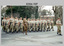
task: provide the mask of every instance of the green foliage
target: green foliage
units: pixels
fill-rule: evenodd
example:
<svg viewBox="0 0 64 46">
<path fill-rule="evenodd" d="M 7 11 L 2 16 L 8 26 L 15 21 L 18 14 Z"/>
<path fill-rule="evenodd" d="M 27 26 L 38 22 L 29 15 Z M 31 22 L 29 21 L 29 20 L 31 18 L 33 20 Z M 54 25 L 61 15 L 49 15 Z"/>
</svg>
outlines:
<svg viewBox="0 0 64 46">
<path fill-rule="evenodd" d="M 61 21 L 63 25 L 63 9 L 62 6 L 53 6 L 53 9 L 55 14 L 55 23 L 59 16 L 61 18 Z M 56 24 L 56 23 L 55 24 Z"/>
<path fill-rule="evenodd" d="M 51 12 L 47 10 L 44 9 L 41 13 L 41 15 L 48 15 L 46 14 L 47 12 L 49 16 L 50 14 L 51 16 Z"/>
<path fill-rule="evenodd" d="M 37 19 L 38 15 L 38 6 L 32 7 L 34 6 L 12 6 L 12 13 L 14 14 L 15 13 L 19 13 L 20 15 L 20 17 L 24 18 L 25 17 L 30 18 L 32 13 L 33 15 L 35 12 L 35 16 Z M 11 8 L 8 8 L 6 11 L 7 16 L 8 15 L 11 15 Z"/>
</svg>

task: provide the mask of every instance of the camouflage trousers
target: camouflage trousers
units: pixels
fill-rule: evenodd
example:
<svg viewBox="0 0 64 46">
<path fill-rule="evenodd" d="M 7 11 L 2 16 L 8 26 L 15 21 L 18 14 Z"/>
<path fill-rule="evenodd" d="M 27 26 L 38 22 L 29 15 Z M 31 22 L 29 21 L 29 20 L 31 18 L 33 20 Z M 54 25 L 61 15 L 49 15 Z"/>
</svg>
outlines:
<svg viewBox="0 0 64 46">
<path fill-rule="evenodd" d="M 51 29 L 54 31 L 53 25 L 51 25 Z"/>
<path fill-rule="evenodd" d="M 10 26 L 10 31 L 13 32 L 14 31 L 14 27 L 12 23 Z"/>
<path fill-rule="evenodd" d="M 5 26 L 3 24 L 2 30 L 5 31 Z"/>
<path fill-rule="evenodd" d="M 41 30 L 41 23 L 40 25 L 40 32 Z"/>
<path fill-rule="evenodd" d="M 47 32 L 47 24 L 43 24 L 43 31 L 45 31 L 46 30 Z"/>
<path fill-rule="evenodd" d="M 21 23 L 20 27 L 20 31 L 24 32 L 23 31 L 23 25 Z"/>
<path fill-rule="evenodd" d="M 17 23 L 15 26 L 15 29 L 18 33 L 19 28 L 17 27 L 19 27 Z"/>
<path fill-rule="evenodd" d="M 57 33 L 60 34 L 61 34 L 61 26 L 59 25 L 57 25 Z"/>
<path fill-rule="evenodd" d="M 33 23 L 33 31 L 35 31 L 35 25 Z"/>
<path fill-rule="evenodd" d="M 35 30 L 38 31 L 38 24 L 35 25 Z"/>
<path fill-rule="evenodd" d="M 5 27 L 5 31 L 8 32 L 9 32 L 9 25 L 6 25 Z"/>
<path fill-rule="evenodd" d="M 47 30 L 51 31 L 49 30 L 52 30 L 50 28 L 50 24 L 48 24 L 48 26 Z"/>
</svg>

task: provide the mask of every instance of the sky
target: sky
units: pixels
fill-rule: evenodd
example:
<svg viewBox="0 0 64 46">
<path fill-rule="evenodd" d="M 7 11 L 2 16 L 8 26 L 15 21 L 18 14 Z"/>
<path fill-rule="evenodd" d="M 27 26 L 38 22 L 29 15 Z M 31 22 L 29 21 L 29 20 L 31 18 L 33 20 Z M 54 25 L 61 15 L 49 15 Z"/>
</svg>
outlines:
<svg viewBox="0 0 64 46">
<path fill-rule="evenodd" d="M 52 6 L 43 6 L 45 7 L 41 6 L 44 7 L 40 9 L 43 10 L 44 9 L 48 10 L 52 10 Z"/>
<path fill-rule="evenodd" d="M 2 8 L 6 7 L 6 5 L 3 5 Z"/>
</svg>

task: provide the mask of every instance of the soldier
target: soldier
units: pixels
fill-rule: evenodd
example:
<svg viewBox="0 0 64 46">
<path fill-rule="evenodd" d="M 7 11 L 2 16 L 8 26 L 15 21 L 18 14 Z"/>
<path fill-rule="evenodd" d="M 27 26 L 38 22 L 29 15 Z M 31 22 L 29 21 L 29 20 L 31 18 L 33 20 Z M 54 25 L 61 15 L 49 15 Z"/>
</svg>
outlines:
<svg viewBox="0 0 64 46">
<path fill-rule="evenodd" d="M 25 31 L 26 36 L 27 35 L 28 23 L 25 17 L 23 20 L 23 34 Z"/>
<path fill-rule="evenodd" d="M 42 18 L 41 20 L 41 33 L 42 31 Z"/>
<path fill-rule="evenodd" d="M 59 17 L 56 22 L 57 28 L 57 34 L 62 35 L 61 32 L 61 21 Z"/>
<path fill-rule="evenodd" d="M 5 22 L 6 28 L 6 32 L 9 33 L 9 19 L 10 18 L 6 17 L 6 24 Z"/>
<path fill-rule="evenodd" d="M 47 31 L 50 31 L 50 19 L 48 19 L 47 22 L 47 27 L 48 25 Z"/>
<path fill-rule="evenodd" d="M 29 22 L 30 22 L 30 27 L 29 31 L 31 32 L 31 18 Z"/>
<path fill-rule="evenodd" d="M 29 17 L 29 30 L 30 32 L 31 24 L 30 26 L 30 21 L 31 21 Z"/>
<path fill-rule="evenodd" d="M 15 19 L 15 29 L 17 33 L 19 29 L 19 27 L 18 29 L 19 25 L 19 22 L 17 16 Z"/>
<path fill-rule="evenodd" d="M 41 24 L 42 22 L 42 31 L 43 29 L 43 18 Z"/>
<path fill-rule="evenodd" d="M 38 31 L 37 28 L 37 19 L 35 19 L 35 30 Z"/>
<path fill-rule="evenodd" d="M 45 19 L 43 19 L 43 30 L 45 33 Z"/>
<path fill-rule="evenodd" d="M 45 29 L 47 32 L 47 19 L 45 19 Z"/>
<path fill-rule="evenodd" d="M 31 18 L 31 32 L 33 28 L 33 22 Z"/>
<path fill-rule="evenodd" d="M 40 21 L 38 17 L 38 32 L 40 29 Z"/>
<path fill-rule="evenodd" d="M 14 18 L 15 17 L 11 16 L 10 21 L 10 30 L 13 34 L 14 30 Z"/>
<path fill-rule="evenodd" d="M 33 19 L 33 30 L 35 33 L 35 19 Z"/>
<path fill-rule="evenodd" d="M 31 22 L 32 30 L 33 32 L 33 25 L 34 21 L 33 23 L 34 20 L 32 18 Z"/>
<path fill-rule="evenodd" d="M 30 19 L 28 17 L 28 31 L 30 31 Z"/>
<path fill-rule="evenodd" d="M 2 28 L 4 32 L 5 30 L 5 23 L 6 21 L 5 16 L 2 21 L 2 25 L 3 27 Z"/>
<path fill-rule="evenodd" d="M 51 27 L 52 31 L 54 31 L 54 27 L 53 29 L 54 23 L 52 18 L 51 20 Z"/>
<path fill-rule="evenodd" d="M 19 20 L 19 27 L 20 31 L 24 32 L 23 31 L 23 23 L 22 16 Z"/>
</svg>

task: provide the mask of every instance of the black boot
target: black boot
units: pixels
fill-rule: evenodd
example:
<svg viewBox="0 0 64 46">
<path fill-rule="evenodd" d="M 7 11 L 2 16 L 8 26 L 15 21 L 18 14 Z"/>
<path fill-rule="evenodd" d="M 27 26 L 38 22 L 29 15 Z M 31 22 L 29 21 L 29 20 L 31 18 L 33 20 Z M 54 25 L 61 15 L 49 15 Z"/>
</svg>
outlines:
<svg viewBox="0 0 64 46">
<path fill-rule="evenodd" d="M 58 32 L 57 33 L 58 35 Z"/>
<path fill-rule="evenodd" d="M 62 34 L 58 34 L 61 35 L 62 37 Z"/>
</svg>

